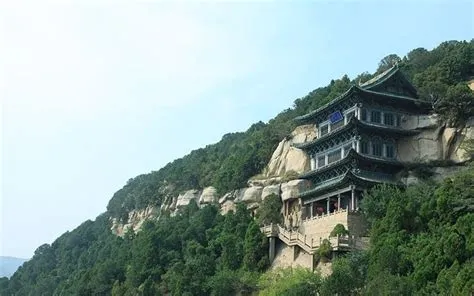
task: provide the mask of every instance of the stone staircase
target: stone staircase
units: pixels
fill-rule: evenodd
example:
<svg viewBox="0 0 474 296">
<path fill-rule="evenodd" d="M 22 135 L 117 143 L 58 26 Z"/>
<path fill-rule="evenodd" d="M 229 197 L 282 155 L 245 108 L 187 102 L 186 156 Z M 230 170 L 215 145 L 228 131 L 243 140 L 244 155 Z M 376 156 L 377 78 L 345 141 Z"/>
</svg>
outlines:
<svg viewBox="0 0 474 296">
<path fill-rule="evenodd" d="M 287 245 L 290 246 L 298 246 L 309 254 L 314 254 L 320 247 L 324 239 L 320 237 L 313 237 L 302 234 L 296 231 L 287 230 L 278 224 L 270 224 L 261 228 L 261 231 L 268 237 L 277 237 Z M 347 251 L 357 249 L 364 249 L 368 248 L 369 239 L 366 237 L 357 238 L 352 236 L 339 236 L 327 238 L 331 244 L 333 251 Z"/>
</svg>

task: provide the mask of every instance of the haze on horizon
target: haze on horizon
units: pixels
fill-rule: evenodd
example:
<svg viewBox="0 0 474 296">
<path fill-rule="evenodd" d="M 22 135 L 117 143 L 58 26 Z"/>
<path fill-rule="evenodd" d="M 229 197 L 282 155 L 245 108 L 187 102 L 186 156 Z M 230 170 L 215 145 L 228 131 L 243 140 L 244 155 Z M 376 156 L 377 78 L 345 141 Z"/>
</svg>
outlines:
<svg viewBox="0 0 474 296">
<path fill-rule="evenodd" d="M 473 4 L 469 1 L 416 1 L 351 2 L 271 3 L 165 2 L 134 4 L 127 2 L 112 4 L 108 2 L 34 3 L 12 2 L 0 4 L 0 96 L 2 100 L 1 141 L 0 255 L 30 258 L 39 245 L 51 242 L 61 234 L 102 213 L 112 195 L 134 176 L 158 169 L 167 163 L 205 145 L 216 142 L 226 133 L 246 130 L 254 121 L 267 121 L 284 109 L 291 107 L 294 100 L 346 73 L 352 78 L 365 71 L 373 72 L 382 58 L 392 52 L 401 56 L 418 47 L 431 49 L 446 40 L 469 40 L 474 37 Z"/>
</svg>

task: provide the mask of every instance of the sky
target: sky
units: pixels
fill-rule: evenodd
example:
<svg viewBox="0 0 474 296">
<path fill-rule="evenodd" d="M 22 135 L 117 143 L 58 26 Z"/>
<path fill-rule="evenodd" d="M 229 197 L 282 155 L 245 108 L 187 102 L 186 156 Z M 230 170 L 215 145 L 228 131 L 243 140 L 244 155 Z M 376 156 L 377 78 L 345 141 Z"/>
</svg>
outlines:
<svg viewBox="0 0 474 296">
<path fill-rule="evenodd" d="M 155 170 L 193 150 L 218 141 L 226 133 L 246 130 L 254 121 L 267 121 L 313 90 L 347 74 L 352 78 L 365 71 L 374 72 L 381 58 L 393 52 L 401 56 L 418 47 L 432 49 L 445 40 L 469 40 L 474 37 L 473 19 L 474 7 L 470 1 L 281 1 L 208 1 L 167 2 L 97 1 L 3 1 L 0 5 L 0 88 L 1 112 L 0 255 L 30 258 L 37 247 L 44 243 L 52 243 L 58 236 L 105 211 L 109 198 L 132 177 Z"/>
</svg>

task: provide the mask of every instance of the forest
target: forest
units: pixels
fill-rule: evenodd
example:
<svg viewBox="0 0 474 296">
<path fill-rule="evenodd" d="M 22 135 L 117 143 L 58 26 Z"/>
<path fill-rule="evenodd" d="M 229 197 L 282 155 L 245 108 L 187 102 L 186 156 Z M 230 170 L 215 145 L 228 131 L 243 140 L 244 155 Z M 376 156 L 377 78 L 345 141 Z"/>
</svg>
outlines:
<svg viewBox="0 0 474 296">
<path fill-rule="evenodd" d="M 220 216 L 217 205 L 210 205 L 200 209 L 194 202 L 173 218 L 165 213 L 156 221 L 147 221 L 138 233 L 128 232 L 123 238 L 113 235 L 110 229 L 111 218 L 122 218 L 131 210 L 164 203 L 167 194 L 176 194 L 184 190 L 214 185 L 221 194 L 245 186 L 246 181 L 264 168 L 277 144 L 295 128 L 294 117 L 304 114 L 334 99 L 353 84 L 365 81 L 396 63 L 418 90 L 420 98 L 431 102 L 434 110 L 450 125 L 462 125 L 467 118 L 474 115 L 474 95 L 465 82 L 474 79 L 474 40 L 444 42 L 432 50 L 416 48 L 403 57 L 391 54 L 381 60 L 374 74 L 363 73 L 351 80 L 347 75 L 309 93 L 267 123 L 257 122 L 245 132 L 224 135 L 221 141 L 194 151 L 156 171 L 133 178 L 111 198 L 106 211 L 93 221 L 86 221 L 75 229 L 62 235 L 52 243 L 38 247 L 32 259 L 25 263 L 10 279 L 0 277 L 0 295 L 232 295 L 238 293 L 242 295 L 416 295 L 470 295 L 474 289 L 474 166 L 468 165 L 454 177 L 438 183 L 430 181 L 403 190 L 387 186 L 376 187 L 365 194 L 362 205 L 363 212 L 370 224 L 371 245 L 369 250 L 332 258 L 333 273 L 328 277 L 302 269 L 268 271 L 267 240 L 260 232 L 259 224 L 280 219 L 275 210 L 279 205 L 270 199 L 262 204 L 255 220 L 242 204 L 235 212 Z"/>
</svg>

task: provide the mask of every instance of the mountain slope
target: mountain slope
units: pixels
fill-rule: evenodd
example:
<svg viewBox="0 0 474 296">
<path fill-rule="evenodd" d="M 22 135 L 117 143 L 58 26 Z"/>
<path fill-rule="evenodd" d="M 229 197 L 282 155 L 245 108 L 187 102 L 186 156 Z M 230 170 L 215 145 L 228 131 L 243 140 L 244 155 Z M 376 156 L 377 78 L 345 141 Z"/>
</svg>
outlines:
<svg viewBox="0 0 474 296">
<path fill-rule="evenodd" d="M 159 221 L 149 221 L 142 226 L 142 231 L 136 234 L 128 233 L 122 238 L 113 235 L 110 230 L 111 218 L 124 219 L 130 211 L 163 204 L 169 197 L 191 188 L 201 189 L 210 185 L 216 187 L 220 195 L 244 185 L 249 178 L 259 173 L 267 163 L 276 146 L 295 126 L 293 119 L 334 99 L 353 83 L 365 81 L 371 78 L 372 74 L 364 73 L 352 80 L 345 76 L 313 91 L 305 97 L 296 100 L 293 107 L 283 111 L 267 123 L 260 122 L 253 125 L 245 132 L 225 135 L 220 142 L 194 151 L 182 158 L 169 163 L 162 169 L 130 179 L 125 186 L 114 194 L 107 207 L 107 212 L 101 215 L 94 221 L 86 221 L 74 230 L 64 234 L 51 244 L 44 244 L 37 249 L 33 258 L 19 269 L 10 280 L 0 279 L 0 295 L 157 295 L 169 293 L 176 295 L 230 295 L 234 291 L 250 291 L 256 287 L 257 274 L 266 268 L 266 250 L 265 241 L 246 209 L 239 206 L 236 213 L 224 216 L 218 215 L 216 207 L 210 206 L 199 210 L 195 203 L 191 203 L 183 212 L 175 217 L 168 217 L 164 212 Z M 415 49 L 402 58 L 391 55 L 380 63 L 379 68 L 374 75 L 383 71 L 393 62 L 398 62 L 401 69 L 419 90 L 421 98 L 432 101 L 440 114 L 454 121 L 458 121 L 474 113 L 471 93 L 465 84 L 474 74 L 474 41 L 466 42 L 449 41 L 432 50 Z M 433 280 L 440 269 L 435 270 L 420 287 Z M 467 98 L 467 102 L 461 101 L 463 108 L 459 108 L 459 98 Z M 410 271 L 409 265 L 404 272 Z"/>
</svg>

